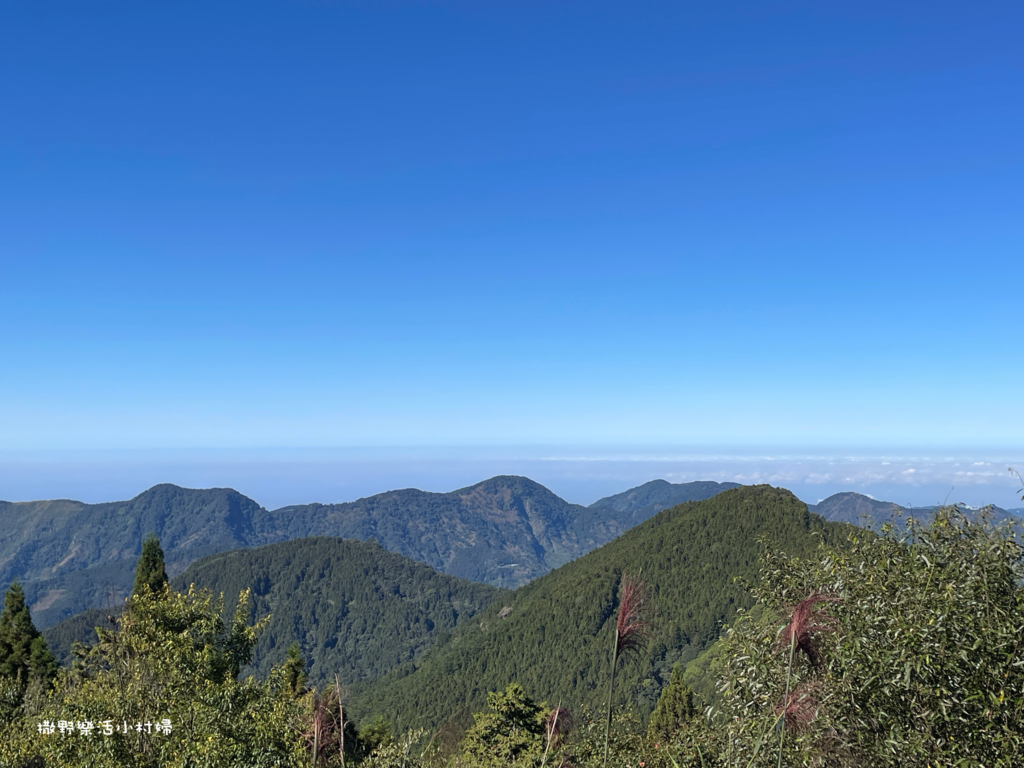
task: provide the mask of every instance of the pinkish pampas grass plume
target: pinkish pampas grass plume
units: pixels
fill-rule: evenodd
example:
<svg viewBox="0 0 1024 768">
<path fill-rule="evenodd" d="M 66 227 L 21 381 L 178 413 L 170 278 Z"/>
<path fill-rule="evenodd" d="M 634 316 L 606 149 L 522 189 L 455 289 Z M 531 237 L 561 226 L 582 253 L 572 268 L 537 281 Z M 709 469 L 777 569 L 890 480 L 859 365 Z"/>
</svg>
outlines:
<svg viewBox="0 0 1024 768">
<path fill-rule="evenodd" d="M 540 768 L 545 768 L 550 754 L 563 746 L 565 738 L 575 727 L 575 721 L 570 711 L 560 706 L 552 710 L 548 715 L 545 722 L 546 746 Z M 569 764 L 563 755 L 558 765 L 563 768 Z"/>
<path fill-rule="evenodd" d="M 562 707 L 558 707 L 550 712 L 546 719 L 545 731 L 552 749 L 556 749 L 560 747 L 566 736 L 572 731 L 575 726 L 574 718 L 570 711 Z"/>
<path fill-rule="evenodd" d="M 793 730 L 800 731 L 804 730 L 816 717 L 819 703 L 808 688 L 798 689 L 786 694 L 783 698 L 775 707 L 775 714 L 784 719 L 787 727 Z"/>
<path fill-rule="evenodd" d="M 649 618 L 652 605 L 652 594 L 646 584 L 638 578 L 625 576 L 622 582 L 622 593 L 616 625 L 616 656 L 620 658 L 642 647 L 651 636 L 654 627 Z"/>
<path fill-rule="evenodd" d="M 604 768 L 608 766 L 609 743 L 612 714 L 612 702 L 616 669 L 619 659 L 643 647 L 652 634 L 653 626 L 649 619 L 652 606 L 652 597 L 651 592 L 645 583 L 637 577 L 623 576 L 619 609 L 615 627 L 615 641 L 612 655 L 606 718 L 606 726 L 604 752 Z"/>
<path fill-rule="evenodd" d="M 833 630 L 834 618 L 818 606 L 824 603 L 840 602 L 841 598 L 832 594 L 813 591 L 809 596 L 790 609 L 790 618 L 779 639 L 779 646 L 783 648 L 791 647 L 804 653 L 812 665 L 816 666 L 822 661 L 815 635 Z"/>
</svg>

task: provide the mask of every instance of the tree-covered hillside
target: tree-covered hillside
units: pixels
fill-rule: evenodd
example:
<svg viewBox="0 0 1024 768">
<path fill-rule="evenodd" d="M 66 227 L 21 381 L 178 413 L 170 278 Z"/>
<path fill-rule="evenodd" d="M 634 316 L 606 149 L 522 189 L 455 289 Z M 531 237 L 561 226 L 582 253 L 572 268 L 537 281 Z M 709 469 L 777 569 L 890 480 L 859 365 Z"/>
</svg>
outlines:
<svg viewBox="0 0 1024 768">
<path fill-rule="evenodd" d="M 413 489 L 393 491 L 347 503 L 326 505 L 318 504 L 285 507 L 269 513 L 268 524 L 275 538 L 283 540 L 313 535 L 328 535 L 379 542 L 385 549 L 421 561 L 445 573 L 495 585 L 515 587 L 582 553 L 573 525 L 586 508 L 568 503 L 541 485 L 523 477 L 501 476 L 449 493 L 430 493 Z"/>
<path fill-rule="evenodd" d="M 794 554 L 811 554 L 820 541 L 840 542 L 848 529 L 809 513 L 805 505 L 787 490 L 757 486 L 729 490 L 705 501 L 687 503 L 662 512 L 609 544 L 505 596 L 417 664 L 410 664 L 369 685 L 359 687 L 355 704 L 361 714 L 381 713 L 407 723 L 440 724 L 462 707 L 481 708 L 487 691 L 503 689 L 510 681 L 521 683 L 531 695 L 573 708 L 598 705 L 606 690 L 617 590 L 623 574 L 639 575 L 656 590 L 656 632 L 642 663 L 626 670 L 617 694 L 650 711 L 675 662 L 689 659 L 715 640 L 739 607 L 751 605 L 750 595 L 735 578 L 755 579 L 761 540 Z"/>
<path fill-rule="evenodd" d="M 165 547 L 168 571 L 176 574 L 198 558 L 215 552 L 263 543 L 264 535 L 257 529 L 265 513 L 257 503 L 230 489 L 191 490 L 165 484 L 153 487 L 130 501 L 90 504 L 66 500 L 12 503 L 0 502 L 0 585 L 18 577 L 22 580 L 35 617 L 40 627 L 47 627 L 86 608 L 120 604 L 130 591 L 135 565 L 144 535 L 155 532 Z"/>
<path fill-rule="evenodd" d="M 704 500 L 712 497 L 723 491 L 739 487 L 737 483 L 725 482 L 699 481 L 677 484 L 673 484 L 661 479 L 657 479 L 615 495 L 603 498 L 587 507 L 591 515 L 588 520 L 591 527 L 602 531 L 609 541 L 616 536 L 651 517 L 662 510 L 687 502 Z"/>
<path fill-rule="evenodd" d="M 416 657 L 486 607 L 502 590 L 436 572 L 428 566 L 384 550 L 375 543 L 316 537 L 214 555 L 197 562 L 173 581 L 176 588 L 186 590 L 191 584 L 225 596 L 225 604 L 230 606 L 242 590 L 251 589 L 250 620 L 272 615 L 253 652 L 251 669 L 263 677 L 274 664 L 283 663 L 288 646 L 296 640 L 308 665 L 309 681 L 318 685 L 333 681 L 336 673 L 344 683 L 375 678 Z"/>
<path fill-rule="evenodd" d="M 121 605 L 113 609 L 90 608 L 44 630 L 42 634 L 47 644 L 59 663 L 64 664 L 69 661 L 73 644 L 77 642 L 87 645 L 97 642 L 96 628 L 110 629 L 115 623 L 121 612 Z"/>
<path fill-rule="evenodd" d="M 142 537 L 154 532 L 164 549 L 168 571 L 172 577 L 200 557 L 219 552 L 320 535 L 377 541 L 386 549 L 428 564 L 439 571 L 499 586 L 516 587 L 608 541 L 655 511 L 644 493 L 634 503 L 624 499 L 587 508 L 567 502 L 529 478 L 501 476 L 449 493 L 429 493 L 413 489 L 391 491 L 344 504 L 290 506 L 270 512 L 232 489 L 191 490 L 171 485 L 158 485 L 129 501 L 93 504 L 65 500 L 15 503 L 0 502 L 0 585 L 19 577 L 39 627 L 47 628 L 87 608 L 113 609 L 129 594 Z M 722 489 L 712 482 L 671 486 L 672 493 L 704 498 Z"/>
</svg>

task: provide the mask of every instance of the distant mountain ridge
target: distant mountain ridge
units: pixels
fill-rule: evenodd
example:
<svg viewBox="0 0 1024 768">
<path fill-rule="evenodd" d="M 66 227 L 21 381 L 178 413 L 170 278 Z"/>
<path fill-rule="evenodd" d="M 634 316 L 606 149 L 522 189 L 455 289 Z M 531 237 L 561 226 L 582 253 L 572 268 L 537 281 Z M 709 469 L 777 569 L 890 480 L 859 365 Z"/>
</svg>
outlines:
<svg viewBox="0 0 1024 768">
<path fill-rule="evenodd" d="M 151 531 L 157 534 L 164 550 L 169 575 L 175 576 L 196 560 L 211 554 L 319 535 L 377 541 L 385 549 L 420 561 L 448 574 L 503 587 L 518 586 L 609 541 L 676 499 L 704 498 L 725 489 L 731 484 L 704 483 L 672 484 L 660 480 L 640 487 L 633 503 L 621 493 L 586 507 L 565 501 L 540 484 L 523 477 L 500 476 L 448 493 L 432 493 L 411 489 L 392 491 L 346 503 L 294 505 L 271 511 L 232 489 L 187 489 L 168 484 L 157 485 L 129 501 L 88 504 L 76 501 L 0 502 L 0 585 L 18 577 L 24 584 L 37 626 L 46 628 L 87 608 L 106 608 L 118 605 L 129 592 L 142 538 Z"/>
<path fill-rule="evenodd" d="M 259 527 L 265 511 L 256 502 L 230 489 L 193 490 L 162 483 L 127 501 L 90 504 L 68 500 L 25 502 L 0 502 L 0 585 L 18 577 L 24 584 L 37 626 L 46 627 L 85 608 L 120 603 L 131 587 L 135 559 L 141 550 L 141 539 L 149 532 L 157 532 L 164 549 L 168 573 L 174 576 L 198 558 L 224 550 L 261 543 L 266 535 Z"/>
<path fill-rule="evenodd" d="M 683 503 L 708 499 L 725 490 L 740 487 L 740 484 L 729 482 L 698 481 L 681 484 L 674 484 L 662 479 L 656 479 L 635 488 L 598 500 L 589 506 L 591 510 L 608 509 L 615 515 L 614 519 L 628 524 L 626 530 L 663 510 Z"/>
<path fill-rule="evenodd" d="M 886 522 L 900 523 L 908 517 L 913 516 L 926 521 L 938 507 L 905 507 L 892 502 L 876 500 L 872 497 L 855 492 L 842 492 L 833 495 L 814 505 L 808 505 L 808 509 L 830 521 L 843 522 L 861 526 L 868 525 L 875 528 Z M 998 524 L 1008 520 L 1018 525 L 1024 524 L 1024 509 L 1004 509 L 990 505 L 987 509 L 993 521 Z M 959 506 L 968 517 L 974 517 L 979 510 Z"/>
<path fill-rule="evenodd" d="M 448 493 L 432 493 L 411 489 L 391 491 L 351 502 L 327 505 L 315 504 L 288 506 L 269 514 L 276 533 L 283 541 L 309 534 L 378 541 L 385 549 L 424 562 L 442 572 L 498 586 L 517 586 L 582 553 L 579 534 L 573 525 L 586 512 L 583 506 L 568 503 L 540 484 L 523 477 L 500 476 Z"/>
</svg>

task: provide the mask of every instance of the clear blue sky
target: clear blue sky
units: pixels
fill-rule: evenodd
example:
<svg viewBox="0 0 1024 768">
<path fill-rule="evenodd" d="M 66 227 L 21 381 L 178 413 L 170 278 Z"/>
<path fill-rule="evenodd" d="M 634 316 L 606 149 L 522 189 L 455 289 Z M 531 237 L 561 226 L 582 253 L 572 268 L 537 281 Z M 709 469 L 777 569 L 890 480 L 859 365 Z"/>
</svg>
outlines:
<svg viewBox="0 0 1024 768">
<path fill-rule="evenodd" d="M 939 445 L 1019 448 L 1024 424 L 1024 5 L 971 3 L 174 2 L 106 0 L 86 3 L 4 2 L 0 14 L 0 443 L 5 451 L 398 445 Z"/>
</svg>

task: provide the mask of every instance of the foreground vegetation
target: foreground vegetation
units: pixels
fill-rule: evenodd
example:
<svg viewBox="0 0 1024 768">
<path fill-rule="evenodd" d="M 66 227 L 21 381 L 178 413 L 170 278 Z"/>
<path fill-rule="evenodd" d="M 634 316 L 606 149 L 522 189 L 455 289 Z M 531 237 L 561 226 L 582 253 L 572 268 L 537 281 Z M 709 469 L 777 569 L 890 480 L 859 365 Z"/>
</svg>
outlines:
<svg viewBox="0 0 1024 768">
<path fill-rule="evenodd" d="M 100 630 L 91 648 L 77 647 L 72 667 L 56 671 L 15 587 L 9 590 L 0 624 L 0 715 L 6 738 L 0 745 L 0 765 L 21 768 L 48 766 L 364 766 L 368 768 L 486 768 L 492 766 L 628 766 L 632 768 L 761 768 L 785 766 L 1010 768 L 1024 763 L 1024 556 L 1013 531 L 947 509 L 925 526 L 911 521 L 904 532 L 852 532 L 846 541 L 824 541 L 798 556 L 770 543 L 762 549 L 758 576 L 747 585 L 753 609 L 740 611 L 722 638 L 688 670 L 676 663 L 649 716 L 636 697 L 642 687 L 612 681 L 613 669 L 627 682 L 661 652 L 665 601 L 686 599 L 667 590 L 647 592 L 656 610 L 636 614 L 638 581 L 609 568 L 613 588 L 600 699 L 613 691 L 610 729 L 606 710 L 573 700 L 537 701 L 528 681 L 510 677 L 489 692 L 485 703 L 431 731 L 410 730 L 366 712 L 353 723 L 346 689 L 339 683 L 309 690 L 297 647 L 262 679 L 240 678 L 266 620 L 249 623 L 248 595 L 243 592 L 233 621 L 224 621 L 223 607 L 208 591 L 170 589 L 152 557 L 140 561 L 136 590 L 113 629 Z M 557 636 L 534 636 L 537 662 L 547 653 L 568 660 L 573 651 L 551 647 Z M 71 734 L 44 733 L 43 723 L 74 722 Z M 618 639 L 631 627 L 643 627 L 627 648 Z M 101 725 L 108 722 L 129 731 L 104 736 Z M 645 570 L 639 577 L 654 585 L 658 576 Z M 715 685 L 697 685 L 692 669 Z M 78 723 L 93 723 L 92 733 L 82 733 Z M 171 733 L 156 730 L 167 719 Z"/>
</svg>

